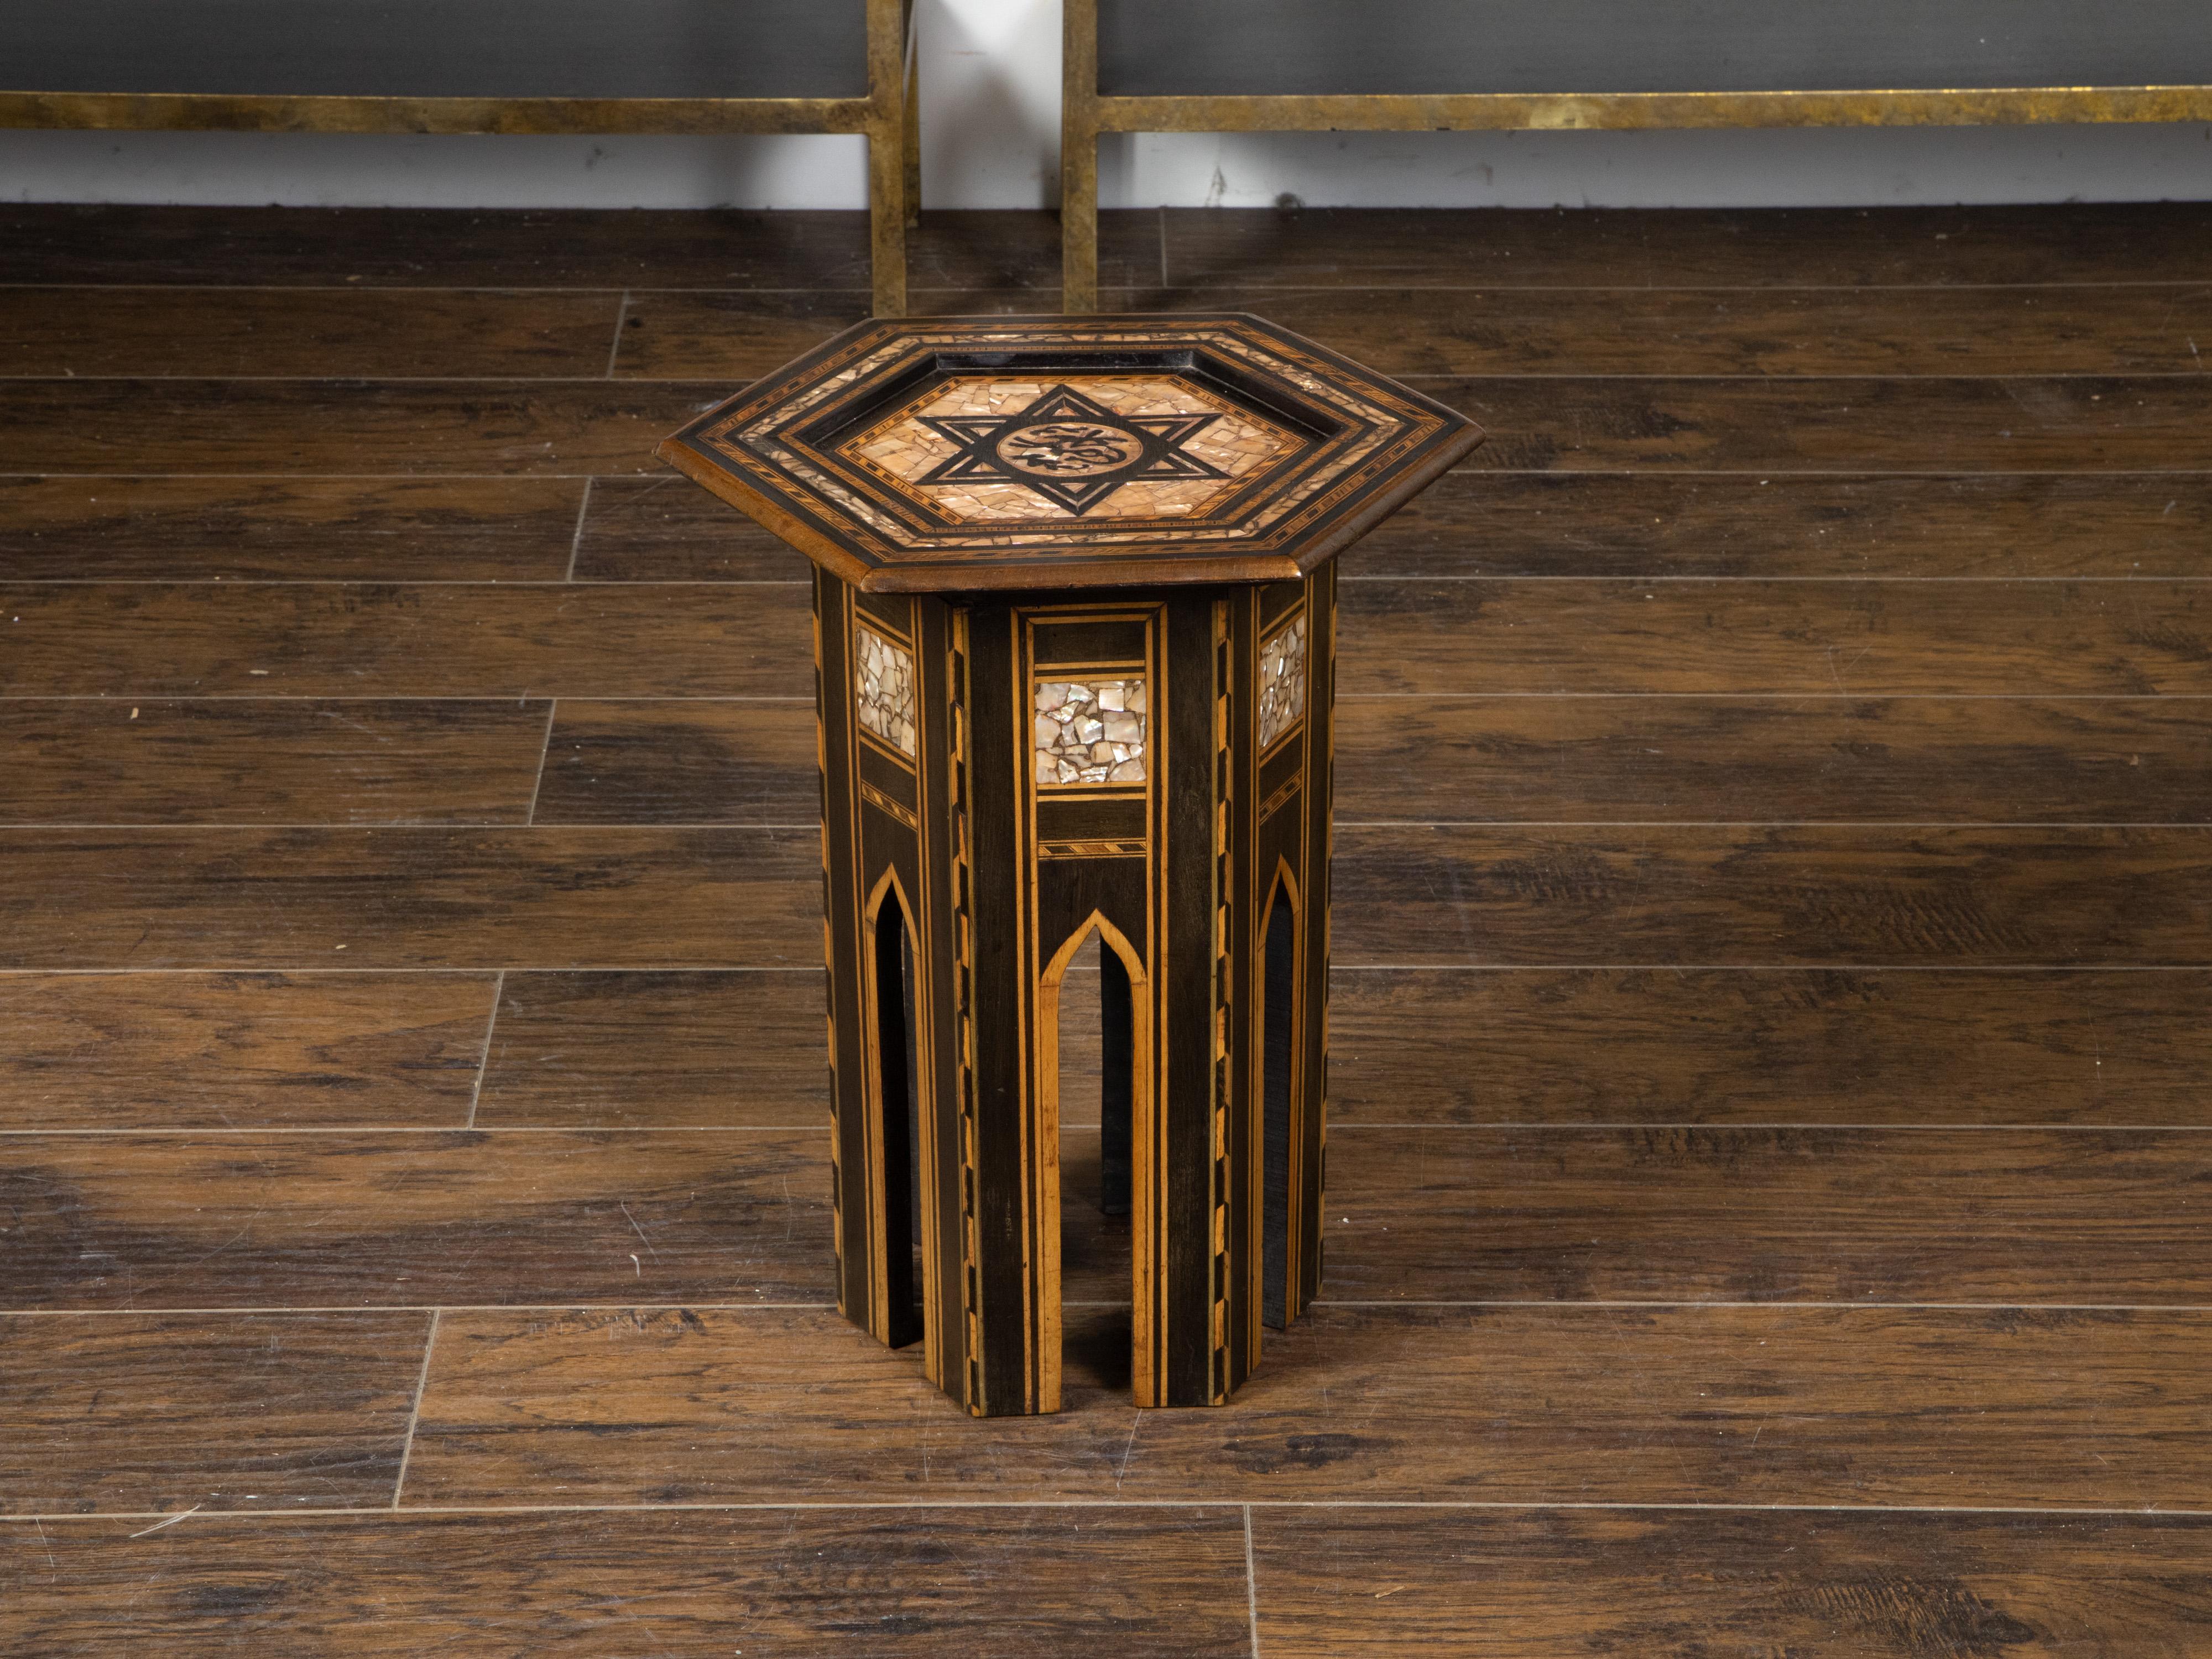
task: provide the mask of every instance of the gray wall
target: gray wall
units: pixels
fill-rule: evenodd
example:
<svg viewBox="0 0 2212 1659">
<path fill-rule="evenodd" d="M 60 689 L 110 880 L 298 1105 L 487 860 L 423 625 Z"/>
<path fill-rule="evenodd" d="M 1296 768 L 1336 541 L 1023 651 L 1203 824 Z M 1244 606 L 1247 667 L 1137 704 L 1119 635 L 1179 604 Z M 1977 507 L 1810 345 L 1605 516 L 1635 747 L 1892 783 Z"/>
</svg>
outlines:
<svg viewBox="0 0 2212 1659">
<path fill-rule="evenodd" d="M 2196 0 L 1100 0 L 1101 89 L 1126 94 L 1650 92 L 2167 84 L 2212 82 L 2212 5 Z"/>
<path fill-rule="evenodd" d="M 2212 129 L 2196 126 L 1647 133 L 1164 135 L 1109 140 L 1102 152 L 1102 197 L 1108 205 L 1264 205 L 1287 193 L 1315 205 L 1850 204 L 2212 197 Z M 857 206 L 865 201 L 865 169 L 857 139 L 428 138 L 313 135 L 0 132 L 0 196 L 17 199 L 466 205 Z M 1056 0 L 920 0 L 926 201 L 933 206 L 1028 207 L 1049 204 L 1056 191 L 1060 9 Z M 0 0 L 0 18 L 62 10 L 52 0 Z M 174 10 L 204 16 L 204 3 L 175 0 Z M 2191 0 L 2191 13 L 2212 15 L 2212 0 Z M 505 0 L 447 0 L 453 9 Z"/>
<path fill-rule="evenodd" d="M 449 96 L 863 96 L 866 90 L 863 0 L 0 0 L 0 70 L 10 89 Z"/>
</svg>

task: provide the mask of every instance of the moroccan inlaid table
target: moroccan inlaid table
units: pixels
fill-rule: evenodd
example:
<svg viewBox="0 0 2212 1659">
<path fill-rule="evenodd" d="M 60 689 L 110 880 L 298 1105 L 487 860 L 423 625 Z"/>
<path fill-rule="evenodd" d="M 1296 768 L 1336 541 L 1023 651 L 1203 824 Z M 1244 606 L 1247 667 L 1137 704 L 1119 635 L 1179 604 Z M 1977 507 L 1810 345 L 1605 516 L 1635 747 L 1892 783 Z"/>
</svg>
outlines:
<svg viewBox="0 0 2212 1659">
<path fill-rule="evenodd" d="M 1133 1396 L 1140 1406 L 1220 1404 L 1255 1368 L 1264 1330 L 1296 1319 L 1321 1283 L 1335 556 L 1480 441 L 1462 416 L 1304 339 L 1248 316 L 880 319 L 855 327 L 708 413 L 662 445 L 659 454 L 813 561 L 840 1308 L 888 1345 L 924 1341 L 927 1376 L 975 1415 L 1053 1412 L 1060 1403 L 1060 1006 L 1079 947 L 1099 940 L 1103 1208 L 1132 1218 Z"/>
</svg>

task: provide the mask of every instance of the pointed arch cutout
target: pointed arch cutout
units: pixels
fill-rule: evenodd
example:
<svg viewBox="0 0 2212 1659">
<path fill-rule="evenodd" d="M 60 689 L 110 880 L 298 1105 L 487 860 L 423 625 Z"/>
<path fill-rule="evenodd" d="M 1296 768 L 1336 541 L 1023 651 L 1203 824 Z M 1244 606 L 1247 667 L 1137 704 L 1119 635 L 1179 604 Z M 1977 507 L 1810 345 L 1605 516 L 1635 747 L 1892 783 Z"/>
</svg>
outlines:
<svg viewBox="0 0 2212 1659">
<path fill-rule="evenodd" d="M 871 889 L 864 908 L 864 919 L 867 925 L 873 927 L 886 896 L 896 899 L 903 923 L 911 930 L 915 925 L 915 914 L 894 866 L 887 866 Z"/>
<path fill-rule="evenodd" d="M 922 1080 L 917 1017 L 918 930 L 915 915 L 894 868 L 887 868 L 871 890 L 863 908 L 863 1012 L 866 1078 L 866 1149 L 871 1296 L 875 1328 L 890 1347 L 905 1346 L 924 1336 L 925 1284 L 930 1268 L 921 1251 L 924 1207 Z"/>
<path fill-rule="evenodd" d="M 1302 915 L 1304 908 L 1297 879 L 1287 859 L 1279 854 L 1275 868 L 1269 880 L 1261 920 L 1261 931 L 1263 938 L 1272 919 L 1273 908 L 1279 895 L 1287 899 L 1293 913 Z"/>
<path fill-rule="evenodd" d="M 1133 1333 L 1133 1391 L 1139 1404 L 1158 1403 L 1164 1314 L 1154 1281 L 1153 1245 L 1157 1200 L 1152 1048 L 1150 982 L 1141 957 L 1126 936 L 1095 908 L 1053 954 L 1040 974 L 1036 1000 L 1033 1145 L 1037 1148 L 1036 1246 L 1042 1258 L 1036 1282 L 1050 1290 L 1040 1297 L 1037 1338 L 1040 1411 L 1060 1409 L 1062 1331 L 1060 1297 L 1060 1027 L 1062 982 L 1075 957 L 1094 933 L 1120 967 L 1127 989 L 1128 1135 L 1135 1151 L 1131 1158 Z"/>
</svg>

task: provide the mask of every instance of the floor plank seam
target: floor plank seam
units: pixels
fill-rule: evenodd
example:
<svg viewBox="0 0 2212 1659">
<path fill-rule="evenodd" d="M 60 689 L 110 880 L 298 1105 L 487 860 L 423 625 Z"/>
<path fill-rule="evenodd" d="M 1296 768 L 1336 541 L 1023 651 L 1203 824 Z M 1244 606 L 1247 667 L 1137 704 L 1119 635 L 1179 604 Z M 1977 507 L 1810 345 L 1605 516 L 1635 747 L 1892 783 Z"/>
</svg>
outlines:
<svg viewBox="0 0 2212 1659">
<path fill-rule="evenodd" d="M 552 836 L 576 831 L 676 831 L 732 830 L 806 833 L 818 830 L 818 823 L 711 819 L 521 823 L 491 817 L 429 819 L 263 820 L 206 821 L 182 820 L 143 820 L 106 823 L 0 820 L 0 832 L 21 832 L 33 830 L 118 833 L 304 830 L 473 830 L 517 831 L 533 829 Z M 2129 827 L 2193 828 L 2198 825 L 2075 825 L 2030 827 Z M 2021 827 L 1955 825 L 1947 823 L 1921 827 Z"/>
<path fill-rule="evenodd" d="M 1600 701 L 1862 703 L 1875 701 L 1891 702 L 2191 702 L 2212 701 L 2212 693 L 2178 692 L 2158 693 L 1887 692 L 1851 692 L 1809 689 L 1800 691 L 1474 691 L 1344 692 L 1339 703 L 1431 702 L 1456 703 L 1486 701 Z M 636 701 L 702 701 L 665 698 Z M 9 697 L 0 701 L 21 701 L 28 699 Z"/>
<path fill-rule="evenodd" d="M 1990 479 L 2197 478 L 2212 473 L 2212 468 L 2118 466 L 2076 468 L 1996 466 L 1912 468 L 1842 465 L 1823 467 L 1765 466 L 1700 467 L 1667 464 L 1656 465 L 1554 466 L 1522 467 L 1480 465 L 1455 468 L 1445 477 L 1568 479 L 1632 479 L 1652 482 L 1719 478 L 1791 479 L 1808 482 L 1960 481 Z M 228 476 L 224 474 L 117 474 L 120 477 L 204 477 Z M 366 477 L 459 477 L 464 474 L 362 474 Z M 550 473 L 507 474 L 493 477 L 547 478 L 561 476 Z M 259 472 L 236 476 L 251 478 L 295 476 Z M 641 472 L 609 475 L 623 478 L 644 476 Z M 94 476 L 71 473 L 26 476 Z"/>
<path fill-rule="evenodd" d="M 0 1319 L 32 1320 L 79 1318 L 140 1317 L 163 1319 L 190 1316 L 244 1318 L 344 1316 L 364 1313 L 620 1313 L 704 1311 L 726 1312 L 788 1311 L 836 1314 L 835 1301 L 726 1303 L 704 1300 L 690 1302 L 558 1303 L 553 1304 L 503 1303 L 472 1304 L 460 1303 L 371 1304 L 357 1303 L 290 1306 L 147 1306 L 33 1309 L 0 1308 Z"/>
<path fill-rule="evenodd" d="M 1358 284 L 1271 283 L 1240 275 L 1218 281 L 1170 282 L 1164 262 L 1157 284 L 1103 283 L 1101 293 L 1233 294 L 1244 291 L 1348 297 L 1375 294 L 1618 294 L 1642 299 L 1673 294 L 1810 294 L 1849 296 L 1886 294 L 2021 292 L 2062 294 L 2203 289 L 2203 281 L 2179 277 L 2004 283 L 1686 283 L 1655 284 L 1494 282 L 1462 283 L 1419 282 Z M 252 283 L 0 281 L 0 293 L 76 292 L 181 295 L 242 293 L 276 295 L 370 293 L 424 295 L 499 295 L 525 299 L 560 295 L 673 295 L 736 299 L 791 295 L 848 296 L 863 306 L 873 295 L 869 287 L 827 284 L 769 286 L 618 286 L 612 284 L 435 284 L 318 282 Z M 1057 280 L 908 287 L 909 296 L 1056 293 L 1061 285 Z"/>
<path fill-rule="evenodd" d="M 273 588 L 362 588 L 386 591 L 456 588 L 489 591 L 593 589 L 653 590 L 672 588 L 720 590 L 758 587 L 807 587 L 804 579 L 720 579 L 574 580 L 570 577 L 533 579 L 407 579 L 393 580 L 359 577 L 315 578 L 216 577 L 29 578 L 8 580 L 9 589 L 63 588 L 221 587 L 227 591 Z M 2170 582 L 2193 580 L 2186 578 L 2143 578 L 2150 581 Z"/>
<path fill-rule="evenodd" d="M 787 1500 L 498 1505 L 431 1504 L 249 1510 L 201 1508 L 188 1513 L 202 1520 L 303 1516 L 356 1518 L 390 1525 L 394 1516 L 619 1514 L 1059 1510 L 1379 1510 L 1545 1513 L 1766 1514 L 2118 1517 L 2144 1521 L 2212 1521 L 2212 1508 L 2139 1506 L 1752 1504 L 1646 1501 L 1223 1498 L 1103 1498 L 1052 1497 L 1031 1499 Z M 167 1519 L 177 1510 L 32 1511 L 0 1515 L 0 1525 Z"/>
<path fill-rule="evenodd" d="M 820 1121 L 805 1123 L 667 1125 L 639 1124 L 515 1125 L 477 1126 L 472 1120 L 462 1125 L 351 1125 L 152 1127 L 143 1127 L 0 1128 L 0 1137 L 36 1136 L 96 1138 L 148 1137 L 186 1139 L 201 1137 L 250 1136 L 438 1136 L 467 1133 L 480 1137 L 526 1135 L 595 1134 L 657 1135 L 672 1134 L 738 1136 L 766 1133 L 813 1133 L 822 1129 Z"/>
<path fill-rule="evenodd" d="M 2120 1133 L 2195 1133 L 2212 1131 L 2212 1124 L 2014 1121 L 1914 1121 L 1910 1122 L 1738 1120 L 1501 1121 L 1374 1121 L 1336 1120 L 1329 1123 L 1330 1133 L 1433 1131 L 1460 1129 L 1522 1133 L 1541 1131 L 1570 1131 L 1595 1133 L 1869 1133 L 1965 1132 Z M 116 1133 L 137 1133 L 143 1131 L 118 1130 Z"/>
<path fill-rule="evenodd" d="M 1514 1298 L 1340 1300 L 1323 1296 L 1310 1306 L 1357 1310 L 1385 1310 L 1430 1307 L 1519 1308 L 1560 1310 L 1623 1310 L 1847 1311 L 1906 1310 L 1967 1312 L 2053 1311 L 2212 1314 L 2212 1303 L 2160 1303 L 1863 1301 L 1620 1299 L 1561 1300 Z"/>
<path fill-rule="evenodd" d="M 64 975 L 78 976 L 143 975 L 281 976 L 346 975 L 428 975 L 483 976 L 501 971 L 520 974 L 624 973 L 665 974 L 823 974 L 822 966 L 808 963 L 763 964 L 692 963 L 511 965 L 502 970 L 494 964 L 419 967 L 333 966 L 325 963 L 305 963 L 286 967 L 203 965 L 183 967 L 46 967 L 0 966 L 0 976 Z"/>
<path fill-rule="evenodd" d="M 1670 381 L 1728 382 L 1793 386 L 1818 383 L 1897 383 L 2046 381 L 2202 381 L 2206 376 L 2201 368 L 2152 369 L 2129 368 L 2087 370 L 1948 371 L 1902 373 L 1889 369 L 1829 370 L 1787 374 L 1738 370 L 1620 372 L 1499 370 L 1402 372 L 1392 377 L 1408 383 L 1516 381 L 1644 382 Z M 144 376 L 149 379 L 338 380 L 343 377 L 301 376 Z M 700 377 L 670 376 L 661 379 L 625 376 L 625 385 L 687 384 Z M 76 378 L 125 380 L 142 377 L 118 375 Z M 394 381 L 438 377 L 392 377 Z M 26 380 L 64 378 L 46 376 L 22 376 Z"/>
<path fill-rule="evenodd" d="M 819 1121 L 807 1123 L 672 1125 L 600 1123 L 563 1125 L 353 1125 L 153 1127 L 11 1127 L 0 1130 L 0 1138 L 161 1139 L 185 1141 L 201 1138 L 248 1137 L 433 1137 L 467 1133 L 476 1137 L 585 1134 L 644 1136 L 676 1135 L 738 1137 L 763 1134 L 811 1134 L 822 1131 Z M 1733 1131 L 1754 1126 L 1732 1124 L 1724 1127 Z M 1656 1128 L 1678 1126 L 1636 1126 Z"/>
<path fill-rule="evenodd" d="M 621 351 L 630 294 L 629 290 L 623 290 L 618 300 L 612 341 L 611 344 L 604 378 L 611 380 L 616 377 L 617 368 Z"/>
<path fill-rule="evenodd" d="M 397 1469 L 390 1508 L 397 1511 L 400 1505 L 434 1349 L 442 1310 L 432 1309 L 424 1344 L 424 1351 L 404 1434 L 402 1454 Z"/>
<path fill-rule="evenodd" d="M 276 702 L 280 703 L 372 702 L 507 703 L 517 701 L 513 694 L 292 694 L 252 693 L 191 695 L 173 697 L 137 694 L 137 702 L 186 702 L 216 703 Z M 811 696 L 744 695 L 579 696 L 571 692 L 568 700 L 647 704 L 671 703 L 794 704 L 812 707 Z M 130 694 L 92 693 L 61 694 L 0 694 L 0 704 L 37 702 L 117 702 L 131 701 Z"/>
<path fill-rule="evenodd" d="M 2192 574 L 2021 574 L 1942 576 L 1845 573 L 1802 574 L 1547 574 L 1537 573 L 1407 574 L 1340 572 L 1338 580 L 1343 585 L 1402 586 L 1422 583 L 1612 585 L 1620 586 L 1672 585 L 1676 586 L 1772 585 L 1966 586 L 2107 586 L 2124 584 L 2188 586 L 2212 581 L 2212 576 Z M 70 585 L 69 579 L 26 581 L 20 586 Z M 135 581 L 161 583 L 166 578 L 118 579 L 111 585 L 124 586 Z"/>
<path fill-rule="evenodd" d="M 586 476 L 584 479 L 570 543 L 568 561 L 562 580 L 568 584 L 575 584 L 575 573 L 580 550 L 585 536 L 593 481 L 593 477 Z"/>
<path fill-rule="evenodd" d="M 16 834 L 34 830 L 109 833 L 187 834 L 304 830 L 374 831 L 394 830 L 537 831 L 551 837 L 580 832 L 681 832 L 702 830 L 817 833 L 819 823 L 798 821 L 683 820 L 520 823 L 489 817 L 397 820 L 192 822 L 189 821 L 133 821 L 117 823 L 43 823 L 33 821 L 0 821 L 0 832 Z M 1922 825 L 1927 828 L 1974 827 L 1942 823 Z M 2137 827 L 2068 825 L 2057 827 Z M 2162 827 L 2196 828 L 2185 824 Z"/>
<path fill-rule="evenodd" d="M 464 1130 L 475 1131 L 481 1094 L 488 1072 L 494 1036 L 502 1000 L 506 972 L 503 968 L 495 975 L 491 996 L 491 1009 L 487 1018 L 478 1063 L 472 1083 L 467 1113 Z"/>
<path fill-rule="evenodd" d="M 2179 831 L 2212 828 L 2206 820 L 2026 820 L 1793 818 L 1728 820 L 1658 819 L 1440 819 L 1335 820 L 1336 830 L 1446 829 L 1461 830 L 1567 829 L 1707 830 L 1826 829 L 1856 830 L 2148 830 Z M 184 824 L 143 824 L 100 827 L 137 829 L 222 827 Z M 701 823 L 682 827 L 790 828 L 798 826 Z M 625 827 L 644 828 L 679 827 L 655 823 Z M 344 828 L 347 824 L 287 826 Z"/>
<path fill-rule="evenodd" d="M 547 709 L 544 730 L 541 736 L 540 755 L 533 779 L 533 785 L 523 821 L 525 827 L 535 827 L 535 813 L 538 809 L 546 771 L 550 763 L 550 741 L 556 724 L 560 698 L 556 696 L 547 700 Z M 526 692 L 521 702 L 527 703 Z"/>
<path fill-rule="evenodd" d="M 1796 962 L 1692 962 L 1647 960 L 1624 962 L 1484 963 L 1479 962 L 1331 961 L 1330 972 L 1553 973 L 1618 973 L 1673 971 L 1809 974 L 1893 973 L 2200 973 L 2212 968 L 2212 962 L 2145 963 L 1984 963 L 1810 960 Z M 111 969 L 79 971 L 117 971 Z"/>
<path fill-rule="evenodd" d="M 1242 1507 L 1243 1535 L 1251 1659 L 1261 1659 L 1261 1644 L 1251 1504 L 1248 1503 Z"/>
<path fill-rule="evenodd" d="M 0 480 L 209 481 L 251 481 L 283 478 L 296 481 L 377 483 L 428 477 L 442 483 L 510 483 L 519 481 L 561 482 L 602 477 L 623 482 L 651 476 L 641 470 L 627 472 L 496 472 L 443 471 L 429 474 L 386 471 L 359 473 L 304 471 L 274 472 L 176 471 L 143 469 L 123 471 L 41 469 L 32 471 L 0 471 Z"/>
</svg>

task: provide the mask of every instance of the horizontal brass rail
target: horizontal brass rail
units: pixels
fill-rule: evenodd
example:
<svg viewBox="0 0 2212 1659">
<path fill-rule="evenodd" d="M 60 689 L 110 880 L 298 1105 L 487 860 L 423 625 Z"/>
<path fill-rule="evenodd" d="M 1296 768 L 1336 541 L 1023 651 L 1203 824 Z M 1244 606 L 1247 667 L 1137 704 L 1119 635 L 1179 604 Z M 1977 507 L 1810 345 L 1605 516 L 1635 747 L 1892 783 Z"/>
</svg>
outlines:
<svg viewBox="0 0 2212 1659">
<path fill-rule="evenodd" d="M 457 134 L 684 134 L 890 132 L 900 118 L 897 109 L 862 98 L 629 99 L 179 94 L 0 90 L 0 128 Z"/>
<path fill-rule="evenodd" d="M 1093 131 L 1118 132 L 1316 131 L 1581 130 L 2190 122 L 2212 120 L 2212 85 L 1752 92 L 1096 96 L 1084 111 Z"/>
</svg>

